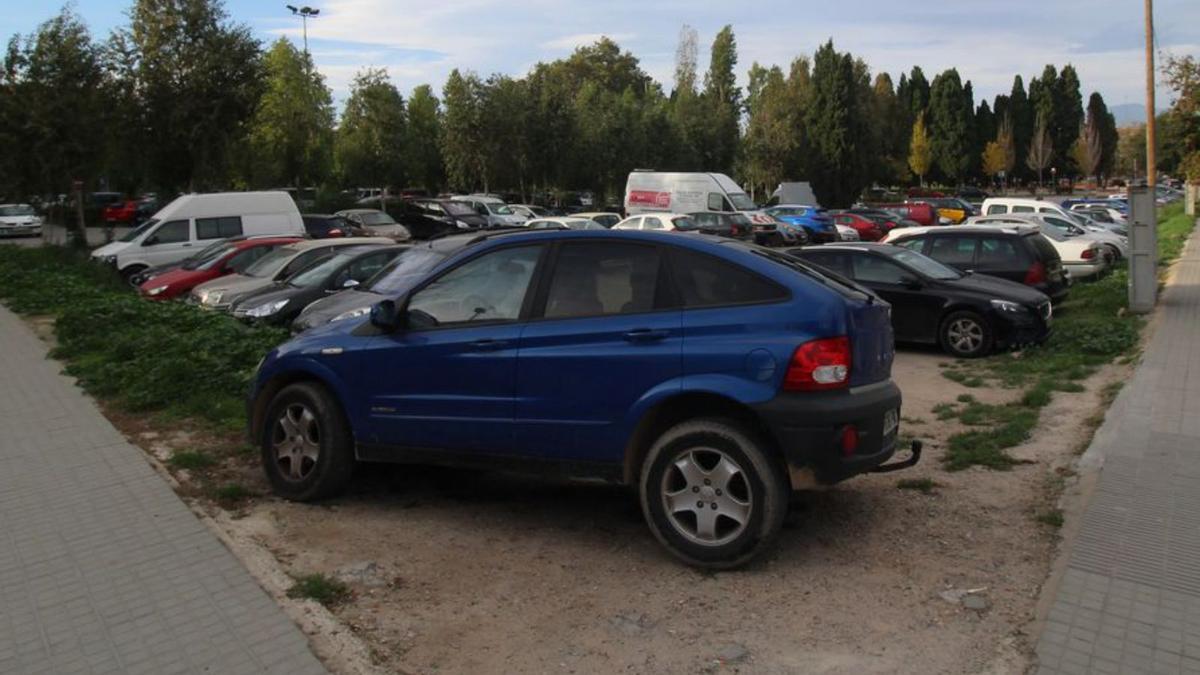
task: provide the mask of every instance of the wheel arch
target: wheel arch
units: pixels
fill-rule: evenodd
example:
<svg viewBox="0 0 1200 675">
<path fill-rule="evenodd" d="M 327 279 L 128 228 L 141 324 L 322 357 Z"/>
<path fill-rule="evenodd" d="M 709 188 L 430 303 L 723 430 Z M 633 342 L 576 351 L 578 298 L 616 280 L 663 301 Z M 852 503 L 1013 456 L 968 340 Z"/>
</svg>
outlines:
<svg viewBox="0 0 1200 675">
<path fill-rule="evenodd" d="M 248 425 L 249 436 L 255 447 L 261 442 L 263 419 L 274 397 L 284 388 L 293 384 L 304 383 L 315 384 L 326 391 L 346 422 L 347 427 L 354 436 L 354 426 L 336 387 L 326 378 L 310 370 L 296 369 L 281 372 L 273 376 L 260 388 L 250 406 Z"/>
</svg>

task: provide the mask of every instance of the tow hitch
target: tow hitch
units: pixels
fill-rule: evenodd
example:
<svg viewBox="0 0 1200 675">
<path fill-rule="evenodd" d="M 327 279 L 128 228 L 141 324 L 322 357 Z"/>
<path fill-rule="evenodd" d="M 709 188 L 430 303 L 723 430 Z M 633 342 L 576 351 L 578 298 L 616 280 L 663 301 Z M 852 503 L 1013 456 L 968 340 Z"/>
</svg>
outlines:
<svg viewBox="0 0 1200 675">
<path fill-rule="evenodd" d="M 909 468 L 917 464 L 920 459 L 923 446 L 921 440 L 914 440 L 911 445 L 909 457 L 903 460 L 877 466 L 870 470 L 874 473 L 886 473 Z"/>
</svg>

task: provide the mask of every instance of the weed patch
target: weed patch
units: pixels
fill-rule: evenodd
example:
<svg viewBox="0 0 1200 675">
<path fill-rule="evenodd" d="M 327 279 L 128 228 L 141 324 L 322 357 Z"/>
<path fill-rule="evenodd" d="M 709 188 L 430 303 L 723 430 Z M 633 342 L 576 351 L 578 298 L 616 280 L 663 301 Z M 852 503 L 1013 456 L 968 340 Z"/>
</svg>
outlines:
<svg viewBox="0 0 1200 675">
<path fill-rule="evenodd" d="M 920 492 L 924 494 L 932 494 L 940 485 L 931 479 L 927 478 L 919 479 L 903 479 L 897 482 L 897 488 L 903 490 L 912 490 Z"/>
<path fill-rule="evenodd" d="M 194 470 L 206 468 L 216 465 L 218 461 L 210 455 L 197 451 L 182 451 L 173 453 L 167 463 L 171 467 L 177 469 Z"/>
<path fill-rule="evenodd" d="M 1055 528 L 1061 528 L 1064 522 L 1064 517 L 1061 509 L 1052 509 L 1040 513 L 1035 516 L 1035 520 L 1040 523 Z"/>
<path fill-rule="evenodd" d="M 294 585 L 287 590 L 288 597 L 300 599 L 312 599 L 327 607 L 333 607 L 346 601 L 351 597 L 351 591 L 345 583 L 323 574 L 317 573 L 299 577 Z"/>
</svg>

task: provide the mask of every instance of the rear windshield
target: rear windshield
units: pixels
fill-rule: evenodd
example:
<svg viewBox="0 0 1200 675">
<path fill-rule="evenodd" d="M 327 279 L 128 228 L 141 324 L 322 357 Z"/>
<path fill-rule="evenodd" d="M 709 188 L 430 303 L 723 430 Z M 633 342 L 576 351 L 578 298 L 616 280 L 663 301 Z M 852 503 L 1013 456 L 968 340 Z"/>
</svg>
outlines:
<svg viewBox="0 0 1200 675">
<path fill-rule="evenodd" d="M 0 217 L 34 216 L 36 213 L 30 205 L 20 204 L 22 205 L 6 206 L 0 207 Z"/>
<path fill-rule="evenodd" d="M 1061 262 L 1061 258 L 1052 243 L 1039 234 L 1031 234 L 1025 237 L 1036 252 L 1036 257 L 1040 260 L 1048 262 Z"/>
<path fill-rule="evenodd" d="M 359 218 L 364 226 L 389 225 L 397 223 L 391 216 L 383 212 L 368 212 L 359 214 Z"/>
<path fill-rule="evenodd" d="M 859 286 L 852 281 L 834 273 L 788 255 L 767 248 L 754 246 L 752 252 L 819 282 L 830 288 L 843 297 L 863 301 L 874 297 L 872 293 Z"/>
</svg>

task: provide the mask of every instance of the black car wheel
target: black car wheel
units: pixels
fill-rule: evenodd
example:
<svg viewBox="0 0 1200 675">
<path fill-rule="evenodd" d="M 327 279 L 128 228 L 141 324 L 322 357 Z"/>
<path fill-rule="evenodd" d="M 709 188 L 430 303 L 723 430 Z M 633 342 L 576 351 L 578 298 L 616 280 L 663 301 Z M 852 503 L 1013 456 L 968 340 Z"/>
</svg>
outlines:
<svg viewBox="0 0 1200 675">
<path fill-rule="evenodd" d="M 730 421 L 717 419 L 699 419 L 679 424 L 665 432 L 652 447 L 642 467 L 640 493 L 644 516 L 655 537 L 673 554 L 688 564 L 703 568 L 724 569 L 742 565 L 765 549 L 781 528 L 788 504 L 787 486 L 782 468 L 767 453 L 765 445 L 745 430 Z"/>
<path fill-rule="evenodd" d="M 983 356 L 991 352 L 993 341 L 993 331 L 988 321 L 978 313 L 967 310 L 952 312 L 942 320 L 939 337 L 942 348 L 951 355 L 963 358 L 973 358 Z"/>
<path fill-rule="evenodd" d="M 141 274 L 149 268 L 143 265 L 131 265 L 121 270 L 120 274 L 123 280 L 132 287 L 137 288 L 145 281 Z"/>
<path fill-rule="evenodd" d="M 322 386 L 312 383 L 300 383 L 286 386 L 274 396 L 263 419 L 259 434 L 263 468 L 274 492 L 284 498 L 297 501 L 311 501 L 333 496 L 343 491 L 349 483 L 355 464 L 352 438 L 347 422 L 333 397 Z"/>
</svg>

